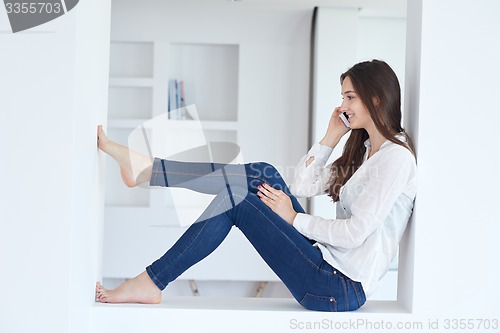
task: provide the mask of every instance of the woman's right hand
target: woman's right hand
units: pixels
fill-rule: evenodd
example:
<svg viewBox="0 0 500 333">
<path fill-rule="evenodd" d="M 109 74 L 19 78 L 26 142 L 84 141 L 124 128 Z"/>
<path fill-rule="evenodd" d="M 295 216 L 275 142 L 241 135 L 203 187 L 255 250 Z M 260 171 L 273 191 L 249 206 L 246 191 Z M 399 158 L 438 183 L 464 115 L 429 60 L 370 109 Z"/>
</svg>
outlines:
<svg viewBox="0 0 500 333">
<path fill-rule="evenodd" d="M 341 113 L 340 107 L 336 107 L 333 112 L 330 118 L 328 125 L 327 131 L 324 136 L 320 143 L 321 144 L 329 146 L 334 148 L 343 136 L 350 131 L 350 128 L 345 125 L 339 116 L 342 112 Z"/>
</svg>

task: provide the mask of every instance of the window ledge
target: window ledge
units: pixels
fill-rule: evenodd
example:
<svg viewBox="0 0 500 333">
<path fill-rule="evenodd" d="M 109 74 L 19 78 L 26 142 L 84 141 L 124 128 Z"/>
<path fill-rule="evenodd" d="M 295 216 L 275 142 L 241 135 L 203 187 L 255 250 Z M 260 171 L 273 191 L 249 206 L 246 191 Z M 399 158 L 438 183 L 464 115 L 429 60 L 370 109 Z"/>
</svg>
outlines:
<svg viewBox="0 0 500 333">
<path fill-rule="evenodd" d="M 292 298 L 224 298 L 202 297 L 168 297 L 163 303 L 154 305 L 130 304 L 105 304 L 95 303 L 91 311 L 91 326 L 89 332 L 94 333 L 104 333 L 115 332 L 126 333 L 149 332 L 177 332 L 181 333 L 192 332 L 237 332 L 241 333 L 270 332 L 292 332 L 302 325 L 321 325 L 336 322 L 348 323 L 369 318 L 400 318 L 410 313 L 396 301 L 369 301 L 361 308 L 352 312 L 339 312 L 335 313 L 311 311 L 303 308 Z"/>
</svg>

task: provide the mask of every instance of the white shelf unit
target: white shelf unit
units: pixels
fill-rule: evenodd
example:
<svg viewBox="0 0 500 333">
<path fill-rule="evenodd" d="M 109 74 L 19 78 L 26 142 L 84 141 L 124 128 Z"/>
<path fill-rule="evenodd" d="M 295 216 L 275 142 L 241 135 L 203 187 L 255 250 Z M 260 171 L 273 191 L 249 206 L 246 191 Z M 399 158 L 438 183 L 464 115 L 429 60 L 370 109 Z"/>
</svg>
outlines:
<svg viewBox="0 0 500 333">
<path fill-rule="evenodd" d="M 207 142 L 220 141 L 238 143 L 238 97 L 239 45 L 175 43 L 160 41 L 147 42 L 113 41 L 111 45 L 110 66 L 108 128 L 109 136 L 120 143 L 129 146 L 128 138 L 135 129 L 160 122 L 162 128 L 174 136 L 176 149 L 181 151 Z M 137 274 L 166 251 L 181 235 L 186 229 L 180 223 L 187 220 L 194 221 L 213 197 L 181 189 L 168 189 L 128 188 L 122 183 L 117 165 L 111 162 L 107 166 L 103 277 L 108 278 L 130 278 Z M 258 255 L 241 233 L 233 230 L 219 248 L 207 258 L 184 273 L 182 279 L 252 281 L 277 281 L 278 279 Z M 171 120 L 166 116 L 168 108 L 168 79 L 184 80 L 186 105 L 196 104 L 199 120 Z M 238 264 L 234 263 L 234 253 L 238 253 Z"/>
</svg>

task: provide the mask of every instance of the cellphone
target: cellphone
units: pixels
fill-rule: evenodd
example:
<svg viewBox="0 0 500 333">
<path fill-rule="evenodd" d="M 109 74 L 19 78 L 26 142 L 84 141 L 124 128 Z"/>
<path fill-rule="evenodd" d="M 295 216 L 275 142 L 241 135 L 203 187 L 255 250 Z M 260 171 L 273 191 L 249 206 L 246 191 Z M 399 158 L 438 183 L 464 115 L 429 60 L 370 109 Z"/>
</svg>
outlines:
<svg viewBox="0 0 500 333">
<path fill-rule="evenodd" d="M 347 127 L 350 127 L 350 122 L 349 124 L 348 116 L 346 112 L 344 112 L 339 115 L 340 118 L 344 123 Z"/>
</svg>

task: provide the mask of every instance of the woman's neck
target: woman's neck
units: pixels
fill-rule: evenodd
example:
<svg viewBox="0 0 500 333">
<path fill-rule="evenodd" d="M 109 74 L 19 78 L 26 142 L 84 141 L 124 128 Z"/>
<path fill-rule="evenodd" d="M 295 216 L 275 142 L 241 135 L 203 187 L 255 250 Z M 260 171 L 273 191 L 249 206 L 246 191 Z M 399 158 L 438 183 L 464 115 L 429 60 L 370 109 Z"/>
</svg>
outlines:
<svg viewBox="0 0 500 333">
<path fill-rule="evenodd" d="M 373 129 L 366 129 L 368 133 L 370 141 L 371 146 L 371 150 L 369 154 L 369 158 L 370 157 L 378 151 L 382 145 L 387 139 L 375 128 L 371 128 Z"/>
</svg>

